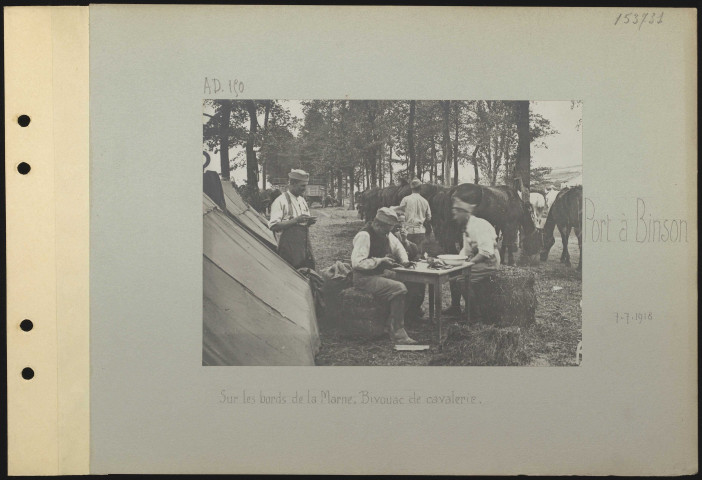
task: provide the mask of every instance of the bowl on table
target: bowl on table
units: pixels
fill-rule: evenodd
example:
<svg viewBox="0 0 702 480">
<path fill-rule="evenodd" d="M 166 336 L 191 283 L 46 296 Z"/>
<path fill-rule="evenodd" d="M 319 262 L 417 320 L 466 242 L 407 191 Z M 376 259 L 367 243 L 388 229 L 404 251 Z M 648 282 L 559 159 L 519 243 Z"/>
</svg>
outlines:
<svg viewBox="0 0 702 480">
<path fill-rule="evenodd" d="M 445 264 L 457 266 L 461 265 L 467 261 L 467 257 L 463 255 L 449 254 L 441 254 L 443 255 L 438 255 L 438 259 L 442 260 Z"/>
</svg>

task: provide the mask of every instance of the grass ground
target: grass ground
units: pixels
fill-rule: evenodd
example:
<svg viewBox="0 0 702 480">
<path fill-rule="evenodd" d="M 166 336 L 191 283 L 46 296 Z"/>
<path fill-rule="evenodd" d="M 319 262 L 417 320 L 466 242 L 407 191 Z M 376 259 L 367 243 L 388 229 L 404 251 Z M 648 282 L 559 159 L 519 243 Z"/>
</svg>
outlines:
<svg viewBox="0 0 702 480">
<path fill-rule="evenodd" d="M 536 292 L 538 301 L 535 324 L 521 330 L 521 340 L 527 359 L 527 366 L 562 366 L 575 365 L 576 346 L 581 339 L 582 319 L 580 304 L 582 296 L 581 274 L 572 267 L 567 267 L 559 262 L 562 251 L 562 244 L 556 228 L 556 242 L 546 262 L 538 262 L 522 268 L 528 268 L 537 273 Z M 425 321 L 415 325 L 407 325 L 408 334 L 420 343 L 433 345 L 429 351 L 396 352 L 388 339 L 366 340 L 346 335 L 338 329 L 327 325 L 320 319 L 321 347 L 316 359 L 317 365 L 428 365 L 438 352 L 434 347 L 437 343 L 438 328 Z M 325 269 L 338 260 L 350 263 L 353 236 L 364 226 L 354 211 L 349 211 L 342 207 L 311 210 L 319 219 L 310 231 L 318 271 Z M 572 234 L 569 244 L 572 265 L 577 265 L 579 254 L 576 237 Z M 444 307 L 450 305 L 450 293 L 448 287 L 443 287 L 442 298 Z M 452 319 L 444 318 L 443 328 L 449 328 Z M 428 313 L 428 303 L 425 298 L 424 310 Z"/>
</svg>

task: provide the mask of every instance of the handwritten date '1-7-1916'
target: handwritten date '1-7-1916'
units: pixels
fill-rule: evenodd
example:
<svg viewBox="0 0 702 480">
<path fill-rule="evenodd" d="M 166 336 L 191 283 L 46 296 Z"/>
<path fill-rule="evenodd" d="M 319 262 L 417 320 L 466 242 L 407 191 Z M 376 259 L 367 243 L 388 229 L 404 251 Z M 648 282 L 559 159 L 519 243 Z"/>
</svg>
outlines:
<svg viewBox="0 0 702 480">
<path fill-rule="evenodd" d="M 635 312 L 631 313 L 627 312 L 615 312 L 616 324 L 641 324 L 647 321 L 654 320 L 653 312 Z"/>
<path fill-rule="evenodd" d="M 638 25 L 639 30 L 644 23 L 651 25 L 663 23 L 662 22 L 664 12 L 655 13 L 655 12 L 639 13 L 619 13 L 613 25 L 623 25 L 627 24 Z"/>
</svg>

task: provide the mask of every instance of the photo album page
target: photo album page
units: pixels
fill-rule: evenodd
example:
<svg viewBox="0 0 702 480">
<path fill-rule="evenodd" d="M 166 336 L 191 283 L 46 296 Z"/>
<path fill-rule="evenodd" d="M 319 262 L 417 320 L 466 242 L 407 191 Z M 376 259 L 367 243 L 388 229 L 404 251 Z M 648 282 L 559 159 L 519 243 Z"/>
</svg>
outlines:
<svg viewBox="0 0 702 480">
<path fill-rule="evenodd" d="M 8 474 L 17 475 L 126 474 L 668 475 L 697 473 L 697 11 L 683 8 L 511 8 L 463 7 L 104 5 L 4 8 L 5 70 Z"/>
</svg>

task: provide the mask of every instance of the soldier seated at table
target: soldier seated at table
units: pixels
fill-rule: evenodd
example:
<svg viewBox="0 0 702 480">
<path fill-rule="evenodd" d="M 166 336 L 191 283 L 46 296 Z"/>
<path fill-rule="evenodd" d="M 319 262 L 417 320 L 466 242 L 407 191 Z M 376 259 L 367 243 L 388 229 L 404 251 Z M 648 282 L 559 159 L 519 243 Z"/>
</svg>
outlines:
<svg viewBox="0 0 702 480">
<path fill-rule="evenodd" d="M 390 315 L 388 321 L 388 329 L 391 340 L 397 344 L 414 344 L 418 342 L 409 337 L 404 327 L 404 322 L 407 311 L 406 305 L 411 303 L 411 308 L 416 309 L 420 308 L 415 301 L 407 302 L 408 292 L 412 300 L 417 299 L 416 291 L 421 287 L 423 292 L 424 284 L 405 284 L 394 279 L 395 273 L 391 269 L 396 267 L 409 265 L 407 253 L 401 242 L 391 233 L 393 229 L 399 222 L 396 212 L 389 208 L 384 207 L 379 209 L 374 220 L 367 224 L 354 238 L 351 259 L 353 271 L 353 283 L 355 288 L 373 295 L 378 299 L 390 302 Z"/>
<path fill-rule="evenodd" d="M 422 283 L 413 282 L 408 285 L 410 292 L 407 301 L 407 305 L 405 321 L 412 323 L 420 322 L 424 316 L 424 312 L 421 307 L 425 299 L 426 286 Z M 407 253 L 410 262 L 416 262 L 421 259 L 420 252 L 418 245 L 409 240 L 404 221 L 405 219 L 402 207 L 390 207 L 398 214 L 399 224 L 395 227 L 391 233 L 401 242 Z"/>
<path fill-rule="evenodd" d="M 469 203 L 469 198 L 465 190 L 459 186 L 452 196 L 452 211 L 454 219 L 461 225 L 465 225 L 463 235 L 463 247 L 460 254 L 466 256 L 472 264 L 468 293 L 468 304 L 470 304 L 471 322 L 478 322 L 482 320 L 481 315 L 480 300 L 476 294 L 476 287 L 486 281 L 491 276 L 496 274 L 501 262 L 499 252 L 497 248 L 497 236 L 494 227 L 486 220 L 473 215 L 476 205 Z M 441 313 L 451 315 L 460 314 L 460 305 L 453 305 Z"/>
<path fill-rule="evenodd" d="M 407 231 L 404 225 L 405 216 L 400 207 L 391 207 L 398 215 L 399 222 L 393 229 L 391 233 L 401 242 L 407 252 L 409 261 L 414 262 L 418 261 L 420 257 L 420 253 L 418 245 L 408 239 Z"/>
</svg>

